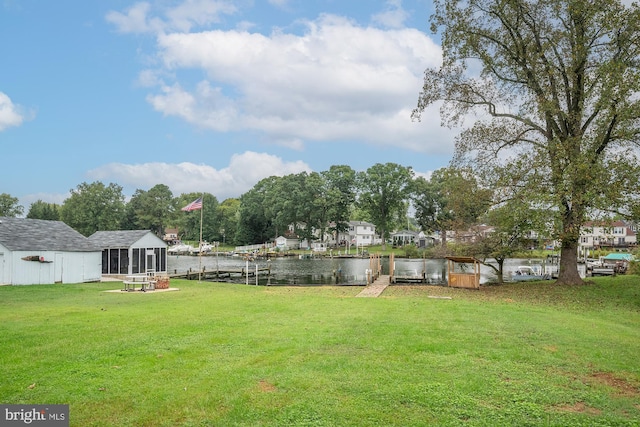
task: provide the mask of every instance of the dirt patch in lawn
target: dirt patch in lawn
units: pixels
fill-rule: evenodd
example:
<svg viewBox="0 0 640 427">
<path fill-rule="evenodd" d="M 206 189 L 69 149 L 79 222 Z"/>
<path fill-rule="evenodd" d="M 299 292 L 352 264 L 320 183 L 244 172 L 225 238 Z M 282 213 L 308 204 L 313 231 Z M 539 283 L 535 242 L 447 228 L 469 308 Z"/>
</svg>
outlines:
<svg viewBox="0 0 640 427">
<path fill-rule="evenodd" d="M 258 384 L 259 390 L 266 393 L 269 392 L 273 392 L 277 391 L 277 390 L 276 386 L 269 382 L 265 380 L 260 380 Z"/>
<path fill-rule="evenodd" d="M 562 412 L 579 413 L 584 413 L 592 415 L 599 415 L 603 412 L 596 408 L 590 407 L 584 404 L 584 402 L 577 402 L 571 405 L 565 405 L 556 407 L 557 410 Z"/>
<path fill-rule="evenodd" d="M 625 379 L 617 377 L 611 373 L 607 372 L 595 372 L 588 377 L 587 382 L 603 384 L 616 390 L 616 395 L 623 397 L 640 397 L 640 389 L 637 384 L 634 384 Z"/>
</svg>

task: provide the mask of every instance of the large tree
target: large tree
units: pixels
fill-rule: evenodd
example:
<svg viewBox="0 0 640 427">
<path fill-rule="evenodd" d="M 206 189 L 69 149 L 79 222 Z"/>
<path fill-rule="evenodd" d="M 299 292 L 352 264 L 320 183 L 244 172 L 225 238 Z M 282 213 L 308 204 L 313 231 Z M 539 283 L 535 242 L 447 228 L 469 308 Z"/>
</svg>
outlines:
<svg viewBox="0 0 640 427">
<path fill-rule="evenodd" d="M 557 225 L 555 232 L 561 243 L 561 262 L 558 283 L 569 284 L 582 283 L 577 267 L 577 251 L 581 226 L 589 214 L 597 210 L 614 210 L 630 202 L 637 191 L 638 163 L 636 152 L 640 127 L 640 60 L 640 11 L 636 3 L 628 7 L 615 0 L 470 0 L 434 0 L 435 12 L 431 19 L 433 31 L 442 30 L 443 61 L 440 69 L 426 69 L 424 85 L 413 117 L 419 117 L 426 107 L 438 101 L 444 101 L 442 111 L 443 121 L 450 125 L 458 124 L 472 112 L 480 113 L 473 126 L 463 131 L 456 143 L 455 161 L 468 161 L 485 180 L 501 190 L 495 194 L 528 200 L 537 208 L 545 208 Z"/>
<path fill-rule="evenodd" d="M 165 228 L 168 224 L 174 215 L 175 209 L 175 204 L 172 192 L 167 185 L 162 184 L 158 184 L 147 191 L 138 188 L 127 205 L 127 216 L 128 224 L 126 224 L 126 228 L 150 230 L 160 237 L 164 234 Z"/>
<path fill-rule="evenodd" d="M 60 209 L 60 217 L 62 221 L 87 237 L 97 231 L 118 230 L 122 221 L 125 207 L 122 187 L 112 182 L 107 187 L 101 182 L 97 181 L 89 184 L 85 182 L 78 185 L 76 189 L 71 189 L 71 195 L 63 203 Z"/>
<path fill-rule="evenodd" d="M 276 238 L 279 234 L 283 234 L 285 230 L 277 228 L 270 213 L 266 213 L 270 208 L 269 203 L 270 197 L 269 193 L 279 179 L 278 177 L 272 176 L 261 180 L 255 186 L 240 197 L 240 203 L 238 223 L 235 239 L 238 244 L 242 245 L 263 243 Z"/>
<path fill-rule="evenodd" d="M 240 204 L 240 200 L 235 198 L 228 198 L 218 205 L 218 216 L 220 219 L 220 227 L 218 240 L 222 242 L 222 244 L 231 243 L 235 243 L 235 236 L 238 225 Z"/>
<path fill-rule="evenodd" d="M 358 185 L 360 192 L 357 203 L 362 210 L 366 212 L 372 223 L 376 226 L 376 230 L 383 239 L 383 249 L 390 234 L 394 221 L 405 214 L 407 209 L 406 200 L 408 196 L 413 175 L 412 169 L 393 163 L 382 164 L 378 163 L 358 174 Z"/>
<path fill-rule="evenodd" d="M 321 172 L 326 184 L 324 198 L 326 202 L 327 212 L 328 227 L 331 232 L 335 234 L 335 241 L 339 244 L 338 239 L 339 233 L 348 231 L 351 211 L 356 198 L 356 173 L 350 166 L 344 165 L 335 165 L 330 167 L 328 171 Z"/>
<path fill-rule="evenodd" d="M 20 215 L 24 212 L 24 208 L 21 204 L 20 206 L 18 198 L 14 197 L 7 193 L 2 193 L 0 196 L 0 216 L 11 217 L 16 217 Z"/>
</svg>

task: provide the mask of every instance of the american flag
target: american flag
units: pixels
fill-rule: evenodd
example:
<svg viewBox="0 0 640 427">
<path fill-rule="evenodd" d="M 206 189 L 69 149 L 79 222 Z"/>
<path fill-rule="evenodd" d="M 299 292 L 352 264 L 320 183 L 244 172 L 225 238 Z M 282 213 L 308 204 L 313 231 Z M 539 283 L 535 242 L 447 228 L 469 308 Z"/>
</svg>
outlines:
<svg viewBox="0 0 640 427">
<path fill-rule="evenodd" d="M 202 209 L 202 201 L 203 203 L 202 197 L 200 197 L 186 206 L 181 209 L 183 211 L 190 211 Z"/>
</svg>

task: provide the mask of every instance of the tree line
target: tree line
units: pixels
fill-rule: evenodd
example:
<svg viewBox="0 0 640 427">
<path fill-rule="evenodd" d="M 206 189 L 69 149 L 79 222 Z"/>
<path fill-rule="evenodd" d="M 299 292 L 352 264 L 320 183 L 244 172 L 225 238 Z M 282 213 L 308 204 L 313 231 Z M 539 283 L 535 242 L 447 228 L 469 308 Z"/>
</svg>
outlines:
<svg viewBox="0 0 640 427">
<path fill-rule="evenodd" d="M 429 180 L 414 174 L 412 168 L 392 163 L 377 163 L 365 171 L 357 172 L 347 165 L 331 166 L 327 171 L 274 176 L 263 179 L 238 198 L 230 198 L 220 202 L 212 193 L 184 193 L 175 197 L 167 185 L 159 184 L 147 190 L 137 189 L 129 200 L 125 201 L 122 187 L 114 183 L 106 185 L 102 182 L 82 183 L 70 191 L 70 196 L 60 205 L 38 201 L 32 203 L 25 217 L 36 219 L 61 220 L 87 237 L 99 230 L 149 229 L 161 237 L 167 228 L 177 228 L 182 240 L 198 240 L 200 231 L 200 211 L 185 212 L 180 209 L 199 197 L 203 198 L 202 223 L 202 240 L 222 242 L 233 245 L 264 243 L 291 231 L 301 239 L 316 240 L 348 231 L 348 223 L 352 220 L 371 222 L 384 241 L 395 230 L 411 227 L 428 232 L 461 229 L 479 221 L 490 205 L 491 193 L 480 187 L 470 171 L 449 167 L 436 171 Z M 5 193 L 0 196 L 0 216 L 22 216 L 25 209 L 18 204 L 18 199 Z M 410 206 L 415 214 L 410 217 Z"/>
</svg>

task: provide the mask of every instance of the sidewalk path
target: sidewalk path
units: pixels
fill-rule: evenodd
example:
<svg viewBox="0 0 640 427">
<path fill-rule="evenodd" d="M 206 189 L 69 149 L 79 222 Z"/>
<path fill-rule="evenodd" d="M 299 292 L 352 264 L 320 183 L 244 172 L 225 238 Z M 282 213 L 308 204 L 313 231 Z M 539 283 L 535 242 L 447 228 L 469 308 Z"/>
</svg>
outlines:
<svg viewBox="0 0 640 427">
<path fill-rule="evenodd" d="M 380 275 L 374 282 L 374 283 L 365 287 L 360 293 L 355 296 L 357 297 L 377 297 L 389 286 L 390 282 L 390 275 Z"/>
</svg>

